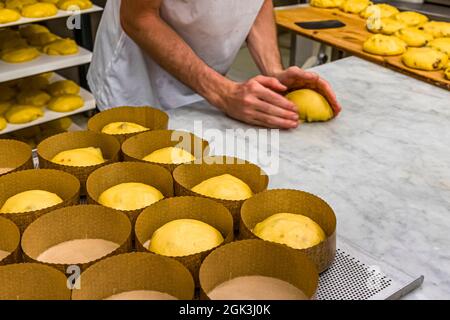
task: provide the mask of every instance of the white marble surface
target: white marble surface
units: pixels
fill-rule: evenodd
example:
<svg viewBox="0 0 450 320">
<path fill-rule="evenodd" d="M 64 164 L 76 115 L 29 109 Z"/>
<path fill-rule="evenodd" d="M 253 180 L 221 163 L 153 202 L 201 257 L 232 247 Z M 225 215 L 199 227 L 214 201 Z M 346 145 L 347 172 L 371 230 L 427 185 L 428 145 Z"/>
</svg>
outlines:
<svg viewBox="0 0 450 320">
<path fill-rule="evenodd" d="M 347 238 L 374 256 L 399 268 L 414 276 L 425 275 L 425 281 L 421 288 L 406 297 L 410 299 L 431 298 L 450 299 L 450 92 L 416 80 L 368 62 L 352 57 L 314 69 L 331 82 L 344 108 L 340 117 L 332 122 L 319 124 L 305 124 L 295 130 L 281 132 L 279 149 L 280 159 L 280 171 L 271 177 L 270 188 L 296 188 L 316 194 L 326 200 L 335 210 L 338 220 L 338 234 Z M 205 103 L 200 103 L 171 112 L 171 128 L 194 130 L 194 120 L 201 120 L 205 129 L 214 128 L 222 131 L 249 127 L 226 117 Z M 249 155 L 253 155 L 257 147 L 251 146 Z M 228 138 L 241 134 L 229 132 Z"/>
</svg>

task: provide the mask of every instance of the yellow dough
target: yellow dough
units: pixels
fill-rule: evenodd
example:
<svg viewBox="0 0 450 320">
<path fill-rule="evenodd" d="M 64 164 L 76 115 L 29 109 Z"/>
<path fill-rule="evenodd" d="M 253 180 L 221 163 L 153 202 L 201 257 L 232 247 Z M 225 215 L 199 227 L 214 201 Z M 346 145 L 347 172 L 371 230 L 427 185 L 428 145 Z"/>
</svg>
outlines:
<svg viewBox="0 0 450 320">
<path fill-rule="evenodd" d="M 372 54 L 386 56 L 399 55 L 405 52 L 407 46 L 404 41 L 394 36 L 390 36 L 379 34 L 375 34 L 366 40 L 363 45 L 363 49 L 364 51 Z"/>
<path fill-rule="evenodd" d="M 6 0 L 5 3 L 5 7 L 9 9 L 16 10 L 14 11 L 20 12 L 25 6 L 37 3 L 37 0 Z"/>
<path fill-rule="evenodd" d="M 0 45 L 0 49 L 4 51 L 10 51 L 15 49 L 24 48 L 28 47 L 28 44 L 26 40 L 22 38 L 14 37 L 13 38 L 7 39 L 1 42 Z"/>
<path fill-rule="evenodd" d="M 416 12 L 410 11 L 405 11 L 399 13 L 395 15 L 395 19 L 399 21 L 404 23 L 406 25 L 412 27 L 421 25 L 427 22 L 428 21 L 428 17 L 422 14 Z"/>
<path fill-rule="evenodd" d="M 341 4 L 340 9 L 345 12 L 350 13 L 358 14 L 364 10 L 370 5 L 372 4 L 372 2 L 368 0 L 346 0 Z"/>
<path fill-rule="evenodd" d="M 438 38 L 429 42 L 428 46 L 432 48 L 442 52 L 450 56 L 450 38 Z"/>
<path fill-rule="evenodd" d="M 1 10 L 0 8 L 0 24 L 2 24 L 14 22 L 20 19 L 21 17 L 19 13 L 17 11 L 9 9 L 2 8 Z"/>
<path fill-rule="evenodd" d="M 68 55 L 77 54 L 79 50 L 77 45 L 75 41 L 71 39 L 59 39 L 57 40 L 52 42 L 48 44 L 43 47 L 43 52 L 49 55 Z"/>
<path fill-rule="evenodd" d="M 223 243 L 224 239 L 220 232 L 213 227 L 201 221 L 190 219 L 180 219 L 178 220 L 172 221 L 164 225 L 154 232 L 150 241 L 149 250 L 157 254 L 172 257 L 186 256 L 210 250 L 218 246 Z"/>
<path fill-rule="evenodd" d="M 446 54 L 432 48 L 426 47 L 421 48 L 409 48 L 406 52 L 402 57 L 402 60 L 405 65 L 411 68 L 423 70 L 430 71 L 440 70 L 444 68 L 448 62 L 448 57 Z"/>
<path fill-rule="evenodd" d="M 340 7 L 344 0 L 311 0 L 310 3 L 311 6 L 322 8 L 333 8 Z"/>
<path fill-rule="evenodd" d="M 0 102 L 0 116 L 4 114 L 13 104 L 12 101 L 4 101 Z"/>
<path fill-rule="evenodd" d="M 166 164 L 178 164 L 190 162 L 195 160 L 195 157 L 190 153 L 183 149 L 175 147 L 169 147 L 157 150 L 142 159 L 145 161 Z"/>
<path fill-rule="evenodd" d="M 11 197 L 5 202 L 0 210 L 0 213 L 21 213 L 26 212 L 37 211 L 43 209 L 52 207 L 59 204 L 64 201 L 57 195 L 53 193 L 47 191 L 39 190 L 30 190 L 15 195 Z"/>
<path fill-rule="evenodd" d="M 97 165 L 105 163 L 102 152 L 100 148 L 89 147 L 87 148 L 82 148 L 69 150 L 58 153 L 51 161 L 54 163 L 62 165 L 69 166 L 85 167 Z"/>
<path fill-rule="evenodd" d="M 13 63 L 21 63 L 30 61 L 35 59 L 39 57 L 40 55 L 39 51 L 35 48 L 31 47 L 27 47 L 25 48 L 20 48 L 3 52 L 2 56 L 2 60 L 6 62 Z"/>
<path fill-rule="evenodd" d="M 247 184 L 238 178 L 229 174 L 222 175 L 211 178 L 204 181 L 192 188 L 192 191 L 202 195 L 210 197 L 219 199 L 240 201 L 241 200 L 245 200 L 253 196 L 253 192 Z"/>
<path fill-rule="evenodd" d="M 40 90 L 36 90 L 35 89 L 27 91 L 22 91 L 17 97 L 17 101 L 19 104 L 28 105 L 33 105 L 38 107 L 42 107 L 46 105 L 50 100 L 52 98 L 45 92 Z"/>
<path fill-rule="evenodd" d="M 142 126 L 135 123 L 127 122 L 116 122 L 106 125 L 102 130 L 102 132 L 110 135 L 125 134 L 129 134 L 143 132 L 149 130 L 148 128 Z"/>
<path fill-rule="evenodd" d="M 55 97 L 57 97 L 67 95 L 78 95 L 80 91 L 80 86 L 73 81 L 69 80 L 61 80 L 55 82 L 51 84 L 47 87 L 47 92 L 51 95 Z"/>
<path fill-rule="evenodd" d="M 450 80 L 450 67 L 448 67 L 445 71 L 444 73 L 447 79 Z"/>
<path fill-rule="evenodd" d="M 44 112 L 42 108 L 31 105 L 14 105 L 4 114 L 8 122 L 12 124 L 22 124 L 31 122 L 43 116 Z"/>
<path fill-rule="evenodd" d="M 31 24 L 24 26 L 19 29 L 19 32 L 22 37 L 27 38 L 31 37 L 36 34 L 44 33 L 48 33 L 50 32 L 48 28 L 44 26 L 37 24 Z"/>
<path fill-rule="evenodd" d="M 327 238 L 323 230 L 318 224 L 308 217 L 298 214 L 284 213 L 280 213 L 271 216 L 255 226 L 253 233 L 260 238 L 264 240 L 284 244 L 295 249 L 306 249 L 314 246 L 322 242 Z"/>
<path fill-rule="evenodd" d="M 84 101 L 80 96 L 76 95 L 62 95 L 64 96 L 55 97 L 51 99 L 47 106 L 48 109 L 57 112 L 70 112 L 78 109 L 83 107 L 84 105 Z"/>
<path fill-rule="evenodd" d="M 436 21 L 431 21 L 422 25 L 421 27 L 425 32 L 429 33 L 434 36 L 433 37 L 437 38 L 446 37 L 450 37 L 450 22 Z"/>
<path fill-rule="evenodd" d="M 43 3 L 42 2 L 34 4 L 23 7 L 21 13 L 23 17 L 32 18 L 39 18 L 50 17 L 56 15 L 58 11 L 58 9 L 54 4 L 50 3 Z"/>
<path fill-rule="evenodd" d="M 10 87 L 4 85 L 0 85 L 0 101 L 3 102 L 12 100 L 17 95 L 17 91 Z"/>
<path fill-rule="evenodd" d="M 307 89 L 302 89 L 291 92 L 285 97 L 291 101 L 297 106 L 298 110 L 299 118 L 304 121 L 310 122 L 327 121 L 334 117 L 334 113 L 331 107 L 326 99 L 320 94 L 313 90 Z"/>
<path fill-rule="evenodd" d="M 370 17 L 384 18 L 388 18 L 400 12 L 399 11 L 398 9 L 390 5 L 386 4 L 375 4 L 367 7 L 365 10 L 361 11 L 360 15 L 361 17 L 366 19 Z"/>
<path fill-rule="evenodd" d="M 368 30 L 374 33 L 380 33 L 388 35 L 391 35 L 400 30 L 406 27 L 406 26 L 403 22 L 390 18 L 373 19 L 369 18 L 366 23 L 367 27 Z"/>
<path fill-rule="evenodd" d="M 23 90 L 45 90 L 49 84 L 48 74 L 41 74 L 39 75 L 38 75 L 22 79 L 23 80 L 19 83 L 19 87 Z"/>
<path fill-rule="evenodd" d="M 38 33 L 34 34 L 28 38 L 28 41 L 30 45 L 35 46 L 43 46 L 53 42 L 59 39 L 60 39 L 60 37 L 52 33 L 48 32 L 41 32 L 43 33 Z"/>
<path fill-rule="evenodd" d="M 413 47 L 421 47 L 427 45 L 432 39 L 433 41 L 433 36 L 430 34 L 416 27 L 409 27 L 411 28 L 406 28 L 402 29 L 395 33 L 395 36 L 400 39 L 404 41 L 408 46 Z"/>
<path fill-rule="evenodd" d="M 7 126 L 7 123 L 6 119 L 2 116 L 0 116 L 0 131 L 4 130 Z"/>
<path fill-rule="evenodd" d="M 42 125 L 43 129 L 53 129 L 59 131 L 65 131 L 69 129 L 73 122 L 70 117 L 65 117 L 63 118 L 48 122 Z"/>
<path fill-rule="evenodd" d="M 152 186 L 140 183 L 122 183 L 108 189 L 101 194 L 98 202 L 104 206 L 118 210 L 136 210 L 145 208 L 164 198 L 163 194 L 158 190 Z"/>
<path fill-rule="evenodd" d="M 57 6 L 62 10 L 69 10 L 73 9 L 70 7 L 77 7 L 82 10 L 87 9 L 92 7 L 92 2 L 88 0 L 59 0 Z"/>
</svg>

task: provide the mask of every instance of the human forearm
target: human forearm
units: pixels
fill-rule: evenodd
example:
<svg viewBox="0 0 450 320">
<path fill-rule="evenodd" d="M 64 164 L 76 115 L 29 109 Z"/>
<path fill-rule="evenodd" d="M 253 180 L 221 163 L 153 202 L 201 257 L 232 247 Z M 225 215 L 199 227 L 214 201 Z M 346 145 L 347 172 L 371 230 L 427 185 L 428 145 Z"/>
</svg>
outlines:
<svg viewBox="0 0 450 320">
<path fill-rule="evenodd" d="M 253 26 L 247 39 L 248 47 L 253 58 L 258 67 L 263 74 L 269 76 L 275 76 L 283 70 L 280 53 L 278 45 L 277 35 L 273 9 L 273 4 L 271 0 L 266 0 Z"/>
</svg>

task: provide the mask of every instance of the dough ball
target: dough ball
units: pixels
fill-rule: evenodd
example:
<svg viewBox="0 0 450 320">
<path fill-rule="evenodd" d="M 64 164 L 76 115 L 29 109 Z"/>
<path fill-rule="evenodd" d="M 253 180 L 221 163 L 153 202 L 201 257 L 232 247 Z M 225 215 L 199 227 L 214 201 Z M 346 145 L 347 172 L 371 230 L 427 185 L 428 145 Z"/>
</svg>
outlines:
<svg viewBox="0 0 450 320">
<path fill-rule="evenodd" d="M 38 107 L 42 107 L 46 105 L 50 100 L 52 98 L 46 92 L 39 90 L 31 89 L 33 90 L 26 91 L 22 91 L 17 97 L 17 101 L 19 104 L 28 105 L 33 105 Z"/>
<path fill-rule="evenodd" d="M 0 116 L 6 113 L 6 112 L 13 104 L 13 102 L 11 101 L 4 101 L 0 102 Z M 0 95 L 1 97 L 1 93 Z"/>
<path fill-rule="evenodd" d="M 365 41 L 363 45 L 363 50 L 366 52 L 377 55 L 386 56 L 399 55 L 405 52 L 407 46 L 405 42 L 394 36 L 390 36 L 379 34 L 377 34 L 372 36 Z"/>
<path fill-rule="evenodd" d="M 57 40 L 52 42 L 48 44 L 43 47 L 43 52 L 49 55 L 70 55 L 77 54 L 79 51 L 78 47 L 75 41 L 71 39 L 59 39 Z"/>
<path fill-rule="evenodd" d="M 7 127 L 7 123 L 6 119 L 2 116 L 0 114 L 0 132 L 6 128 Z"/>
<path fill-rule="evenodd" d="M 48 74 L 42 74 L 34 76 L 25 78 L 19 83 L 19 86 L 22 91 L 29 90 L 45 90 L 49 84 L 49 79 Z"/>
<path fill-rule="evenodd" d="M 325 231 L 314 221 L 308 217 L 298 214 L 284 213 L 280 213 L 271 216 L 255 226 L 253 233 L 260 238 L 264 240 L 284 244 L 295 249 L 306 249 L 317 245 L 326 239 Z"/>
<path fill-rule="evenodd" d="M 23 6 L 21 13 L 23 17 L 30 18 L 41 18 L 54 16 L 56 15 L 58 11 L 57 7 L 53 4 L 51 3 L 46 3 L 40 2 L 34 4 L 28 5 L 24 7 Z"/>
<path fill-rule="evenodd" d="M 5 8 L 11 9 L 16 11 L 19 12 L 26 6 L 29 5 L 34 4 L 38 2 L 37 0 L 6 0 L 5 3 Z"/>
<path fill-rule="evenodd" d="M 88 147 L 86 148 L 82 148 L 69 150 L 58 153 L 51 161 L 54 163 L 66 166 L 85 167 L 97 165 L 105 163 L 101 149 L 92 147 Z"/>
<path fill-rule="evenodd" d="M 62 81 L 57 81 L 51 84 L 47 87 L 47 92 L 51 95 L 55 97 L 57 97 L 67 95 L 78 95 L 80 91 L 80 86 L 73 81 L 69 80 L 60 80 Z"/>
<path fill-rule="evenodd" d="M 28 43 L 25 39 L 16 37 L 12 37 L 14 38 L 7 39 L 4 41 L 0 42 L 0 49 L 3 51 L 9 51 L 17 49 L 24 48 L 28 47 Z"/>
<path fill-rule="evenodd" d="M 428 21 L 428 17 L 422 14 L 416 12 L 410 11 L 403 11 L 405 12 L 400 12 L 395 15 L 395 19 L 401 22 L 410 27 L 413 27 L 421 25 L 427 22 Z"/>
<path fill-rule="evenodd" d="M 428 43 L 428 46 L 432 48 L 442 52 L 450 56 L 450 38 L 438 38 L 433 40 Z"/>
<path fill-rule="evenodd" d="M 432 39 L 433 41 L 433 36 L 430 34 L 416 27 L 408 27 L 410 28 L 405 28 L 398 31 L 395 34 L 396 37 L 402 40 L 410 47 L 421 47 L 427 45 Z"/>
<path fill-rule="evenodd" d="M 80 96 L 76 95 L 62 95 L 64 96 L 60 96 L 52 98 L 49 102 L 47 106 L 48 109 L 57 112 L 70 112 L 78 109 L 83 107 L 84 105 L 84 101 Z"/>
<path fill-rule="evenodd" d="M 304 121 L 311 122 L 328 121 L 334 117 L 334 113 L 330 105 L 326 99 L 320 94 L 313 90 L 307 89 L 302 89 L 291 92 L 285 97 L 291 101 L 297 106 L 298 110 L 299 118 Z"/>
<path fill-rule="evenodd" d="M 164 225 L 154 232 L 151 239 L 149 249 L 152 252 L 162 255 L 172 257 L 178 257 L 191 255 L 210 250 L 218 246 L 224 242 L 224 239 L 221 233 L 213 227 L 201 221 L 190 219 L 178 219 L 170 222 Z"/>
<path fill-rule="evenodd" d="M 0 209 L 0 213 L 21 213 L 41 210 L 46 208 L 50 208 L 63 202 L 63 200 L 56 194 L 47 191 L 39 190 L 30 190 L 15 195 L 6 200 L 6 201 Z"/>
<path fill-rule="evenodd" d="M 404 23 L 399 21 L 392 18 L 387 18 L 375 19 L 369 18 L 366 23 L 367 27 L 368 30 L 374 33 L 380 33 L 388 35 L 391 35 L 407 26 Z"/>
<path fill-rule="evenodd" d="M 428 71 L 433 71 L 440 70 L 444 68 L 448 61 L 448 57 L 446 54 L 432 48 L 426 47 L 421 48 L 409 48 L 402 57 L 402 60 L 405 65 L 411 68 Z"/>
<path fill-rule="evenodd" d="M 14 89 L 5 85 L 0 85 L 0 101 L 3 102 L 9 101 L 15 98 L 17 94 L 17 91 Z"/>
<path fill-rule="evenodd" d="M 446 37 L 450 37 L 450 22 L 436 21 L 431 21 L 424 24 L 419 28 L 423 29 L 426 32 L 432 35 L 436 38 Z"/>
<path fill-rule="evenodd" d="M 107 125 L 102 129 L 102 133 L 108 134 L 111 135 L 126 134 L 130 134 L 142 132 L 149 130 L 149 129 L 145 127 L 135 123 L 127 122 L 114 122 Z"/>
<path fill-rule="evenodd" d="M 370 5 L 372 4 L 372 2 L 368 0 L 346 0 L 341 4 L 340 9 L 345 12 L 350 13 L 358 14 L 364 10 Z"/>
<path fill-rule="evenodd" d="M 50 32 L 48 28 L 42 25 L 36 24 L 29 24 L 24 26 L 19 29 L 19 32 L 22 37 L 27 38 L 31 37 L 36 34 L 44 33 L 48 33 Z"/>
<path fill-rule="evenodd" d="M 54 130 L 59 132 L 61 131 L 63 132 L 68 130 L 72 124 L 73 123 L 70 117 L 66 117 L 48 122 L 47 122 L 41 125 L 43 129 L 54 129 Z"/>
<path fill-rule="evenodd" d="M 365 10 L 361 11 L 360 15 L 361 17 L 366 19 L 370 17 L 383 18 L 388 18 L 393 16 L 400 12 L 399 11 L 399 10 L 393 6 L 392 6 L 388 4 L 375 4 L 367 7 Z"/>
<path fill-rule="evenodd" d="M 194 161 L 195 157 L 187 151 L 183 149 L 175 147 L 168 147 L 166 148 L 160 149 L 153 152 L 147 156 L 142 159 L 145 161 L 164 164 L 180 164 Z"/>
<path fill-rule="evenodd" d="M 164 198 L 163 194 L 158 190 L 152 186 L 141 183 L 123 183 L 112 187 L 103 192 L 100 196 L 98 202 L 104 206 L 118 210 L 127 210 L 129 211 L 143 209 Z"/>
<path fill-rule="evenodd" d="M 28 47 L 24 48 L 20 48 L 12 50 L 8 50 L 8 51 L 2 53 L 2 60 L 9 63 L 21 63 L 30 61 L 35 59 L 39 57 L 40 55 L 39 51 L 35 48 L 31 47 Z"/>
<path fill-rule="evenodd" d="M 17 11 L 9 9 L 2 8 L 4 9 L 0 9 L 0 24 L 4 24 L 14 22 L 20 19 L 21 17 L 20 15 Z"/>
<path fill-rule="evenodd" d="M 44 112 L 42 108 L 31 105 L 14 105 L 4 114 L 8 122 L 12 124 L 22 124 L 31 122 L 43 116 Z"/>
<path fill-rule="evenodd" d="M 325 8 L 334 8 L 342 6 L 343 0 L 311 0 L 310 3 L 310 5 L 314 7 Z"/>
<path fill-rule="evenodd" d="M 450 80 L 450 67 L 448 67 L 444 72 L 446 79 Z"/>
<path fill-rule="evenodd" d="M 60 37 L 52 33 L 48 32 L 41 32 L 43 33 L 38 33 L 31 35 L 28 39 L 29 44 L 33 46 L 43 46 L 53 42 L 59 39 L 60 39 Z"/>
<path fill-rule="evenodd" d="M 254 195 L 250 187 L 244 182 L 238 178 L 232 175 L 228 174 L 217 176 L 206 180 L 197 185 L 192 188 L 192 191 L 205 196 L 214 198 L 218 199 L 239 201 L 248 199 Z"/>
<path fill-rule="evenodd" d="M 78 8 L 82 10 L 88 9 L 92 7 L 92 2 L 88 0 L 62 0 L 58 1 L 58 7 L 62 10 L 73 10 L 74 8 Z"/>
</svg>

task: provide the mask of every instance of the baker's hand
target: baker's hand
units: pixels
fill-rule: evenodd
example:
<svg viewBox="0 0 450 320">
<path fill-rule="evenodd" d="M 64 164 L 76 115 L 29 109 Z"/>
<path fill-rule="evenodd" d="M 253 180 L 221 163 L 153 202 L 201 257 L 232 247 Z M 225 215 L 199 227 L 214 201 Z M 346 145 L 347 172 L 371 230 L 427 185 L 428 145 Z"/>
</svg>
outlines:
<svg viewBox="0 0 450 320">
<path fill-rule="evenodd" d="M 321 78 L 317 74 L 312 72 L 308 72 L 297 67 L 291 67 L 279 73 L 275 76 L 281 83 L 289 89 L 311 89 L 316 91 L 323 95 L 328 101 L 330 105 L 333 110 L 335 117 L 341 112 L 342 108 L 338 102 L 335 94 L 329 83 L 325 80 Z"/>
<path fill-rule="evenodd" d="M 229 116 L 247 123 L 264 127 L 286 129 L 296 128 L 299 123 L 299 118 L 295 104 L 286 99 L 281 93 L 286 91 L 288 88 L 275 78 L 261 76 L 257 76 L 244 83 L 239 83 L 231 82 L 222 96 L 221 100 L 217 106 L 223 110 Z"/>
</svg>

